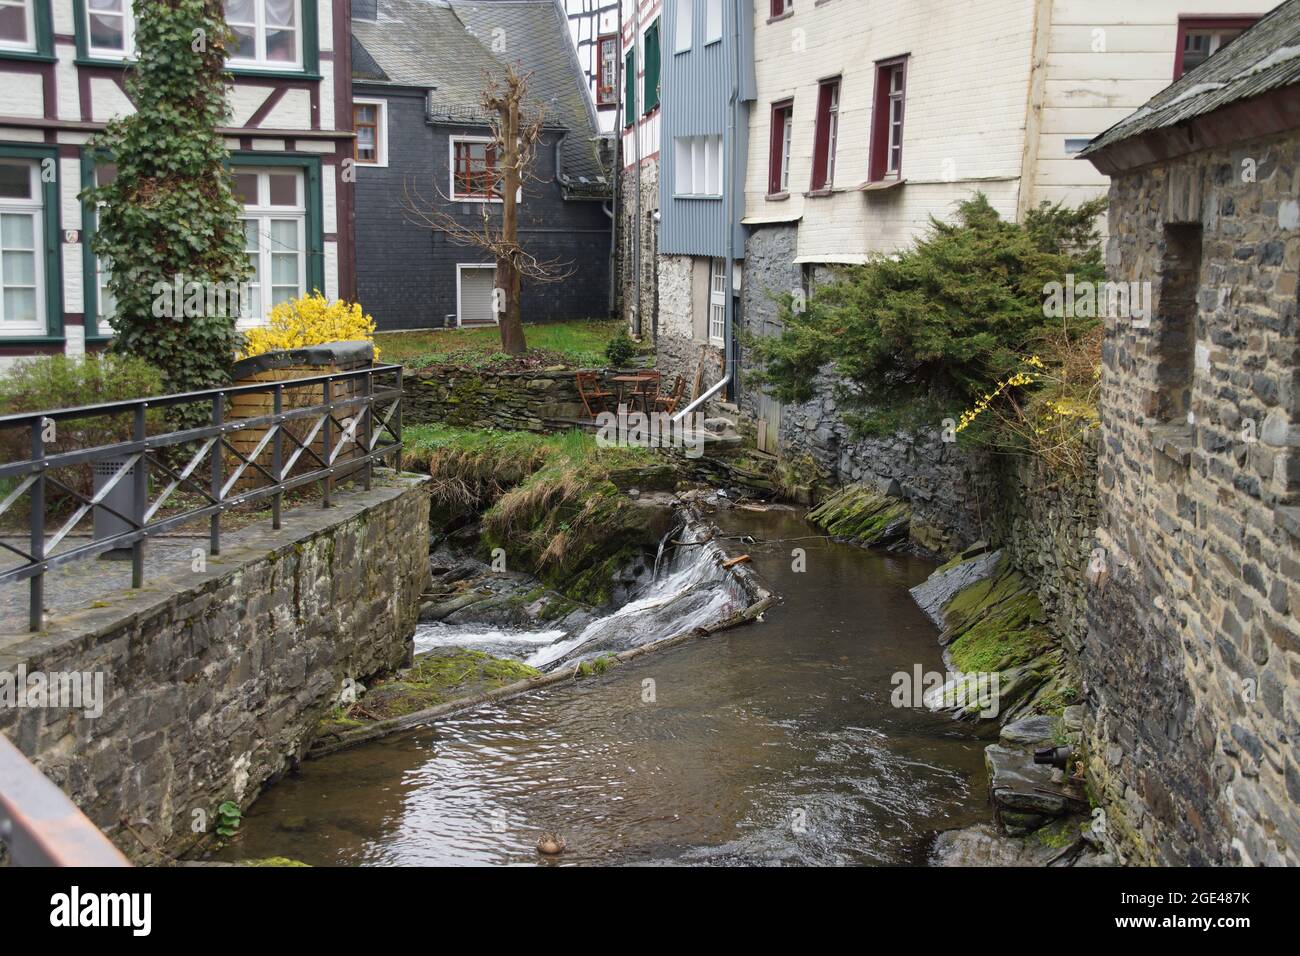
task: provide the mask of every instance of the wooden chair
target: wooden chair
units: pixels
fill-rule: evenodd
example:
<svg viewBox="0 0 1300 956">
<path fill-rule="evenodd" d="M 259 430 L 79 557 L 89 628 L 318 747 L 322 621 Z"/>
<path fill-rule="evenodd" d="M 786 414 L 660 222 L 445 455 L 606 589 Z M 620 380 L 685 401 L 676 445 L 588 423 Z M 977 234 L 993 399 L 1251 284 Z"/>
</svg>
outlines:
<svg viewBox="0 0 1300 956">
<path fill-rule="evenodd" d="M 656 410 L 671 414 L 675 413 L 685 392 L 685 380 L 681 375 L 677 375 L 672 389 L 669 393 L 658 395 L 656 402 Z"/>
<path fill-rule="evenodd" d="M 592 372 L 579 371 L 576 375 L 577 387 L 588 416 L 594 420 L 599 412 L 609 411 L 609 400 L 615 397 L 615 393 L 605 388 L 598 373 Z"/>
</svg>

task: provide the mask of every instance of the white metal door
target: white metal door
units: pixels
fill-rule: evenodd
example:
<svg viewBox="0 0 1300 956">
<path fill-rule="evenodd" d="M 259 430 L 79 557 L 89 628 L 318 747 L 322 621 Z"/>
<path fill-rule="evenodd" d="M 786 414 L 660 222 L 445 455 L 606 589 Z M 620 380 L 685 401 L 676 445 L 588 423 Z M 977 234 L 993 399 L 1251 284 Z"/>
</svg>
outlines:
<svg viewBox="0 0 1300 956">
<path fill-rule="evenodd" d="M 461 265 L 458 268 L 458 323 L 463 326 L 493 324 L 497 321 L 494 306 L 495 266 Z"/>
</svg>

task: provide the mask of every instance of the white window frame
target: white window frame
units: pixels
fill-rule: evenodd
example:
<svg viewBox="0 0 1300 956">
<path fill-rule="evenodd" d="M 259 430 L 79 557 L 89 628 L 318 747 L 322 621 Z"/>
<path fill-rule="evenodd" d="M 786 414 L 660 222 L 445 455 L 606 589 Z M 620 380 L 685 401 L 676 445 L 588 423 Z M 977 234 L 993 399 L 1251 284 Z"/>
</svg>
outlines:
<svg viewBox="0 0 1300 956">
<path fill-rule="evenodd" d="M 36 310 L 34 319 L 27 323 L 16 323 L 3 319 L 5 285 L 2 262 L 0 262 L 0 339 L 10 336 L 21 337 L 48 334 L 48 320 L 45 281 L 46 262 L 44 193 L 38 172 L 40 166 L 39 161 L 0 159 L 0 165 L 28 167 L 31 199 L 0 198 L 0 215 L 28 215 L 32 217 L 32 228 L 34 283 Z M 0 251 L 0 261 L 4 257 Z"/>
<path fill-rule="evenodd" d="M 710 262 L 708 332 L 709 345 L 725 346 L 726 300 L 726 264 L 722 258 L 712 258 Z"/>
<path fill-rule="evenodd" d="M 376 131 L 376 159 L 372 161 L 364 161 L 358 158 L 356 162 L 356 166 L 381 167 L 389 166 L 388 147 L 388 119 L 387 100 L 380 98 L 355 97 L 353 101 L 354 106 L 377 106 Z"/>
<path fill-rule="evenodd" d="M 296 167 L 258 167 L 240 165 L 231 170 L 236 175 L 256 174 L 258 181 L 258 201 L 256 205 L 244 205 L 239 218 L 241 223 L 256 222 L 258 226 L 258 265 L 257 278 L 249 278 L 248 285 L 256 289 L 261 313 L 255 315 L 246 310 L 237 323 L 240 329 L 266 324 L 273 306 L 273 253 L 270 224 L 274 220 L 296 220 L 298 235 L 298 297 L 307 293 L 306 176 L 304 170 Z M 293 175 L 296 180 L 296 203 L 294 207 L 270 205 L 270 175 Z"/>
<path fill-rule="evenodd" d="M 838 126 L 842 78 L 834 80 L 828 112 L 827 164 L 825 182 L 823 188 L 828 189 L 833 188 L 835 175 L 836 155 L 838 140 Z"/>
<path fill-rule="evenodd" d="M 674 53 L 680 53 L 689 52 L 692 47 L 693 39 L 693 0 L 675 0 L 675 8 Z"/>
<path fill-rule="evenodd" d="M 448 149 L 449 165 L 449 186 L 447 195 L 455 202 L 480 203 L 499 203 L 503 201 L 501 196 L 487 197 L 458 195 L 456 191 L 456 162 L 455 153 L 457 143 L 482 143 L 497 146 L 497 140 L 490 136 L 454 135 L 449 137 Z"/>
<path fill-rule="evenodd" d="M 673 179 L 674 197 L 681 198 L 721 199 L 723 192 L 723 176 L 722 137 L 718 135 L 682 136 L 674 138 L 674 174 Z"/>
<path fill-rule="evenodd" d="M 102 255 L 94 253 L 96 293 L 96 322 L 99 336 L 114 336 L 116 332 L 111 325 L 106 308 L 106 303 L 109 296 L 108 283 L 112 272 L 104 265 Z M 100 214 L 104 203 L 98 202 L 94 210 L 95 221 L 94 225 L 97 232 Z M 94 183 L 97 188 L 102 185 L 99 179 L 100 165 L 96 164 L 93 173 Z"/>
<path fill-rule="evenodd" d="M 25 18 L 25 26 L 27 38 L 26 42 L 18 42 L 11 40 L 0 40 L 0 49 L 8 51 L 35 52 L 37 48 L 36 26 L 35 22 L 34 5 L 35 0 L 0 0 L 0 6 L 9 7 L 22 7 Z"/>
<path fill-rule="evenodd" d="M 463 321 L 462 300 L 462 274 L 464 270 L 471 270 L 475 269 L 495 271 L 495 265 L 479 263 L 456 263 L 456 319 L 457 327 L 477 328 L 481 327 L 485 328 L 489 325 L 482 323 L 475 323 L 466 326 Z M 494 318 L 493 325 L 500 325 L 500 314 L 494 310 L 493 314 Z M 494 279 L 494 291 L 495 289 L 495 277 Z"/>
<path fill-rule="evenodd" d="M 723 32 L 723 13 L 722 0 L 705 0 L 705 26 L 704 45 L 708 46 L 721 41 Z"/>
<path fill-rule="evenodd" d="M 784 111 L 784 116 L 782 133 L 780 193 L 789 193 L 793 120 L 793 102 Z"/>
<path fill-rule="evenodd" d="M 85 31 L 87 56 L 94 59 L 126 60 L 135 58 L 135 45 L 134 34 L 135 26 L 132 0 L 120 0 L 122 7 L 121 14 L 107 13 L 111 16 L 121 15 L 123 22 L 123 37 L 124 49 L 118 50 L 94 46 L 90 22 L 92 13 L 103 15 L 107 11 L 97 11 L 92 9 L 90 0 L 83 4 L 85 17 L 82 27 Z"/>
<path fill-rule="evenodd" d="M 901 150 L 905 119 L 906 87 L 906 73 L 904 64 L 898 63 L 887 68 L 890 84 L 887 101 L 889 112 L 887 119 L 886 152 L 885 174 L 889 177 L 898 177 L 901 173 Z M 897 89 L 894 88 L 897 79 Z"/>
<path fill-rule="evenodd" d="M 254 40 L 256 51 L 253 58 L 227 57 L 228 66 L 251 70 L 286 71 L 299 71 L 303 69 L 305 44 L 302 0 L 294 0 L 295 61 L 268 60 L 266 56 L 267 27 L 266 20 L 266 0 L 253 0 L 255 22 L 251 24 L 240 23 L 239 26 L 252 26 L 254 30 Z"/>
</svg>

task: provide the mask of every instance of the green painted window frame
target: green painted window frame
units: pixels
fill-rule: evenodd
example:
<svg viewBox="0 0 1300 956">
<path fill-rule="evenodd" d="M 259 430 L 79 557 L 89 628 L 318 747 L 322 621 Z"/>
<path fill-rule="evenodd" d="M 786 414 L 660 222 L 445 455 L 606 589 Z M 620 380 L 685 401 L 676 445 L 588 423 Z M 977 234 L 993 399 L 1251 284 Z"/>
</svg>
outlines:
<svg viewBox="0 0 1300 956">
<path fill-rule="evenodd" d="M 634 45 L 625 55 L 624 74 L 625 97 L 624 102 L 624 126 L 632 126 L 637 120 L 636 106 L 636 89 L 637 85 L 636 68 L 636 49 Z"/>
<path fill-rule="evenodd" d="M 643 115 L 648 114 L 659 105 L 660 99 L 661 58 L 660 41 L 660 20 L 656 19 L 645 31 L 644 38 L 645 47 L 644 98 Z"/>
<path fill-rule="evenodd" d="M 240 151 L 231 154 L 231 167 L 247 166 L 256 167 L 292 167 L 304 170 L 305 204 L 306 208 L 305 231 L 307 242 L 306 257 L 307 273 L 304 291 L 309 294 L 315 290 L 325 295 L 324 229 L 322 179 L 322 160 L 320 156 L 269 154 L 252 151 Z"/>
<path fill-rule="evenodd" d="M 45 62 L 56 62 L 57 58 L 54 49 L 51 4 L 48 0 L 33 0 L 33 16 L 36 44 L 35 51 L 0 50 L 0 59 Z"/>
<path fill-rule="evenodd" d="M 251 77 L 305 80 L 321 80 L 320 61 L 319 15 L 316 0 L 304 0 L 301 4 L 302 19 L 303 65 L 300 69 L 287 70 L 232 66 L 227 65 L 227 72 L 236 77 Z M 89 50 L 85 0 L 73 0 L 76 44 L 76 64 L 124 68 L 134 61 L 132 57 L 125 57 L 120 59 L 91 56 Z"/>
<path fill-rule="evenodd" d="M 42 180 L 42 208 L 45 236 L 46 336 L 0 336 L 0 346 L 63 344 L 65 340 L 63 306 L 63 289 L 61 237 L 60 170 L 58 147 L 33 144 L 0 144 L 0 158 L 32 159 L 41 162 L 48 159 L 53 161 L 54 176 L 51 181 Z"/>
</svg>

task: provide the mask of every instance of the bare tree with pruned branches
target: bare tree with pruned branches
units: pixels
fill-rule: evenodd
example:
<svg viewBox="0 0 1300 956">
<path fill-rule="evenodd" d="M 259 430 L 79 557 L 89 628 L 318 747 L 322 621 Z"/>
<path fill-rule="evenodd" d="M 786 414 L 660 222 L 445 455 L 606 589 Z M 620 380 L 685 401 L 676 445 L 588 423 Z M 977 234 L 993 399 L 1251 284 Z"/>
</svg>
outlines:
<svg viewBox="0 0 1300 956">
<path fill-rule="evenodd" d="M 556 260 L 542 261 L 521 246 L 518 237 L 518 218 L 524 182 L 540 181 L 533 171 L 537 145 L 544 130 L 545 107 L 530 108 L 526 101 L 530 74 L 523 75 L 513 66 L 507 67 L 504 85 L 488 75 L 483 100 L 494 142 L 483 170 L 453 170 L 453 182 L 458 175 L 466 178 L 469 193 L 500 197 L 500 203 L 483 201 L 479 214 L 473 218 L 454 216 L 407 185 L 406 209 L 418 222 L 447 235 L 454 244 L 477 247 L 494 256 L 496 263 L 496 289 L 493 305 L 500 317 L 502 348 L 506 354 L 519 355 L 526 350 L 520 302 L 521 279 L 543 282 L 563 281 L 574 273 L 572 263 Z M 451 199 L 435 184 L 439 197 L 445 203 Z"/>
</svg>

